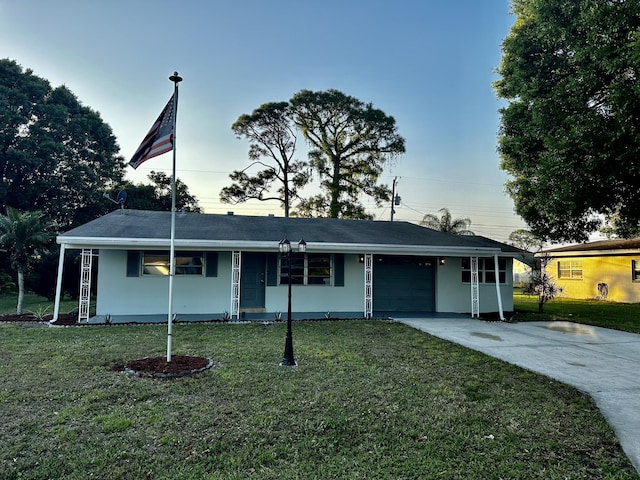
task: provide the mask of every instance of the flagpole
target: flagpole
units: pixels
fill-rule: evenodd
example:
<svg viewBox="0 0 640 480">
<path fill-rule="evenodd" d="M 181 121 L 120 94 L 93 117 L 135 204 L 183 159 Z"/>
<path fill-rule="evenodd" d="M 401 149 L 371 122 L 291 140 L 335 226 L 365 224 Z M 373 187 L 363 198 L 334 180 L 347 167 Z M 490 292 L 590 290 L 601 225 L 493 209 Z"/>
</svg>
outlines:
<svg viewBox="0 0 640 480">
<path fill-rule="evenodd" d="M 173 284 L 175 273 L 175 222 L 176 200 L 176 126 L 178 93 L 178 84 L 182 81 L 182 77 L 179 76 L 177 71 L 168 79 L 174 83 L 173 110 L 173 137 L 172 141 L 173 145 L 172 180 L 171 186 L 172 190 L 171 209 L 170 257 L 169 288 L 167 328 L 167 362 L 171 362 L 172 340 L 173 306 Z"/>
</svg>

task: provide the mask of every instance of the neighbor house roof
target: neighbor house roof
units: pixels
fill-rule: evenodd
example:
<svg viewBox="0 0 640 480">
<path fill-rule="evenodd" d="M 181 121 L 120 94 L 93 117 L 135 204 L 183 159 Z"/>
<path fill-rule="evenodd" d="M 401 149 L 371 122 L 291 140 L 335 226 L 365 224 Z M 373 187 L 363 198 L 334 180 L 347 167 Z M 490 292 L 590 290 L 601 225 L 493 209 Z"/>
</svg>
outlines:
<svg viewBox="0 0 640 480">
<path fill-rule="evenodd" d="M 580 253 L 585 253 L 589 255 L 593 255 L 635 253 L 640 253 L 640 238 L 635 238 L 631 239 L 610 239 L 554 248 L 543 251 L 553 256 L 554 255 L 574 255 Z"/>
<path fill-rule="evenodd" d="M 521 253 L 519 249 L 481 236 L 467 236 L 447 234 L 406 222 L 397 222 L 362 220 L 349 220 L 326 218 L 289 218 L 269 216 L 250 216 L 186 213 L 176 213 L 176 249 L 205 248 L 227 250 L 277 251 L 279 242 L 285 237 L 294 242 L 305 239 L 309 251 L 340 252 L 400 253 L 434 255 L 481 255 L 496 254 L 514 256 Z M 124 248 L 133 249 L 156 248 L 169 248 L 171 212 L 146 211 L 125 209 L 115 211 L 60 235 L 56 240 L 70 248 Z"/>
</svg>

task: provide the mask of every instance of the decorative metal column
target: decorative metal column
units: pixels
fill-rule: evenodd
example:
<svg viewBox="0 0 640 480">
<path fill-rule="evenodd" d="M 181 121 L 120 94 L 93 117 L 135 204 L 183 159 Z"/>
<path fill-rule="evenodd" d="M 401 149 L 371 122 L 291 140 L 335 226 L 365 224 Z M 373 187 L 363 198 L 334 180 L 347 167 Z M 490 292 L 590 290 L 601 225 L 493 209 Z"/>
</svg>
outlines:
<svg viewBox="0 0 640 480">
<path fill-rule="evenodd" d="M 78 321 L 88 320 L 90 307 L 91 281 L 92 259 L 92 249 L 83 249 L 81 256 L 81 270 L 80 287 L 79 306 Z"/>
<path fill-rule="evenodd" d="M 241 252 L 237 251 L 232 251 L 232 275 L 231 298 L 231 310 L 230 315 L 232 319 L 239 319 L 240 288 L 241 268 Z"/>
<path fill-rule="evenodd" d="M 471 298 L 472 314 L 472 318 L 477 317 L 479 318 L 479 286 L 478 263 L 478 257 L 471 257 Z"/>
<path fill-rule="evenodd" d="M 364 275 L 365 287 L 364 310 L 364 314 L 365 318 L 371 318 L 373 314 L 373 254 L 368 253 L 364 255 Z"/>
</svg>

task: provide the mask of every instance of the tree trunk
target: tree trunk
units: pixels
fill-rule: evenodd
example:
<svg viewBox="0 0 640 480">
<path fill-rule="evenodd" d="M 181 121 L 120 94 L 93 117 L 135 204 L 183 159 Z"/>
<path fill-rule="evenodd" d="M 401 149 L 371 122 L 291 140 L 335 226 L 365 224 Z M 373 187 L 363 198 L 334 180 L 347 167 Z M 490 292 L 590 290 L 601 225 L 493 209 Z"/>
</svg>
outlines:
<svg viewBox="0 0 640 480">
<path fill-rule="evenodd" d="M 18 315 L 22 314 L 22 310 L 24 297 L 24 271 L 22 267 L 18 267 L 17 271 L 18 285 L 18 299 L 16 313 Z"/>
<path fill-rule="evenodd" d="M 330 218 L 338 218 L 340 213 L 340 192 L 341 194 L 340 185 L 340 171 L 341 159 L 333 157 L 331 161 L 333 165 L 333 176 L 331 180 L 331 185 L 329 189 L 330 200 L 329 215 Z"/>
<path fill-rule="evenodd" d="M 541 314 L 543 313 L 544 303 L 545 302 L 541 299 L 539 299 L 538 302 L 538 313 Z"/>
<path fill-rule="evenodd" d="M 284 203 L 285 217 L 288 218 L 289 216 L 290 202 L 290 198 L 289 181 L 287 168 L 289 168 L 287 163 L 283 173 L 284 193 Z"/>
</svg>

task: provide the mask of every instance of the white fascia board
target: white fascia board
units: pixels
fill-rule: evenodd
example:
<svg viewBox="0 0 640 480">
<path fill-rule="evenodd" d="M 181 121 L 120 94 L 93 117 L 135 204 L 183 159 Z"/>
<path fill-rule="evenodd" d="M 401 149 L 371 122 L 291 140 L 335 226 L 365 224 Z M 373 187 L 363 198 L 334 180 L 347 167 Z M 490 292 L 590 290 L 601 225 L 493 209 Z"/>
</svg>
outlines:
<svg viewBox="0 0 640 480">
<path fill-rule="evenodd" d="M 363 253 L 408 255 L 445 256 L 484 256 L 497 254 L 503 256 L 516 256 L 515 252 L 503 253 L 499 248 L 489 247 L 426 246 L 420 245 L 406 245 L 339 243 L 321 243 L 307 242 L 307 251 L 311 252 L 334 253 L 350 253 L 359 254 Z M 57 236 L 57 243 L 64 244 L 68 248 L 90 248 L 142 250 L 147 249 L 170 249 L 170 239 L 130 238 L 126 239 L 114 237 L 75 237 Z M 247 241 L 195 240 L 175 239 L 175 249 L 203 249 L 225 251 L 248 251 L 279 252 L 279 242 L 273 241 Z"/>
<path fill-rule="evenodd" d="M 552 258 L 569 257 L 579 257 L 620 256 L 640 256 L 640 249 L 612 249 L 608 250 L 593 250 L 553 252 L 544 252 L 536 254 L 537 258 L 545 254 Z"/>
<path fill-rule="evenodd" d="M 501 254 L 500 248 L 484 247 L 465 247 L 443 246 L 405 245 L 373 244 L 353 244 L 325 243 L 315 244 L 312 242 L 307 242 L 307 251 L 314 251 L 330 253 L 362 253 L 385 254 L 423 255 L 430 256 L 471 256 Z"/>
<path fill-rule="evenodd" d="M 144 249 L 166 249 L 170 248 L 170 238 L 164 238 L 160 239 L 154 238 L 133 238 L 87 237 L 68 237 L 60 236 L 56 238 L 58 243 L 67 245 L 67 248 L 91 248 L 143 250 Z M 175 249 L 189 249 L 230 250 L 278 251 L 279 247 L 279 242 L 267 241 L 258 242 L 252 241 L 241 241 L 195 240 L 175 239 Z"/>
</svg>

